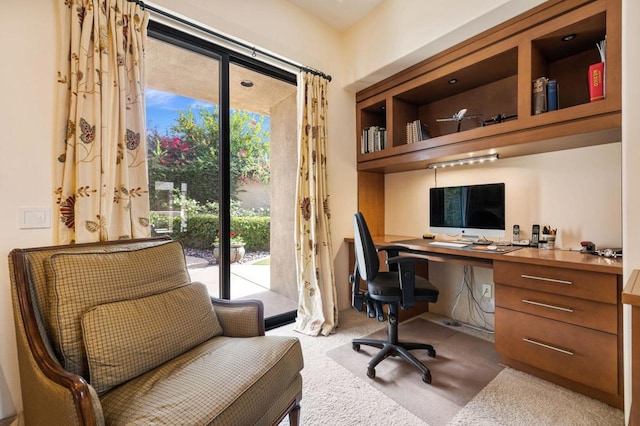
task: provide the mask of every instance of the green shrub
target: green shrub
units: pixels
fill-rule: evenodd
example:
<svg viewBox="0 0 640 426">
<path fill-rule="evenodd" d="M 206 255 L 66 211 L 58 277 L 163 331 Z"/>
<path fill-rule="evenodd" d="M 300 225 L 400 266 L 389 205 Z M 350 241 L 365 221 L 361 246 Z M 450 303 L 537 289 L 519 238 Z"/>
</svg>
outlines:
<svg viewBox="0 0 640 426">
<path fill-rule="evenodd" d="M 174 239 L 182 242 L 185 247 L 199 249 L 211 249 L 218 229 L 218 216 L 211 214 L 197 214 L 188 216 L 185 232 L 181 230 L 181 217 L 173 217 L 173 230 L 170 234 Z M 270 217 L 262 216 L 253 216 L 251 217 L 231 217 L 231 231 L 241 236 L 245 243 L 246 251 L 270 251 Z M 168 222 L 171 218 L 153 212 L 151 219 L 154 230 L 168 228 Z M 154 231 L 154 235 L 160 234 Z"/>
</svg>

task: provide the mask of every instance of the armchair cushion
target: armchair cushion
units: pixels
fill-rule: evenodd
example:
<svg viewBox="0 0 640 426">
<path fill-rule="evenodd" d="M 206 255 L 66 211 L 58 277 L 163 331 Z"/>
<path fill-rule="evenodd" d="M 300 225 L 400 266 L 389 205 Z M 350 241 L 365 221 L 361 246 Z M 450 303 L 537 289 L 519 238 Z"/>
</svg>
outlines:
<svg viewBox="0 0 640 426">
<path fill-rule="evenodd" d="M 51 329 L 54 347 L 65 370 L 87 378 L 89 374 L 82 336 L 81 321 L 82 313 L 95 306 L 106 303 L 143 297 L 161 292 L 187 284 L 190 280 L 181 244 L 176 241 L 164 244 L 135 250 L 108 253 L 82 252 L 73 252 L 54 254 L 49 261 L 49 266 L 45 268 L 50 285 L 49 300 L 50 305 L 48 321 Z"/>
<path fill-rule="evenodd" d="M 232 338 L 220 336 L 201 344 L 162 365 L 111 390 L 100 397 L 105 417 L 105 425 L 240 425 L 273 424 L 273 419 L 260 421 L 273 405 L 285 405 L 294 398 L 301 388 L 301 380 L 299 372 L 303 367 L 301 347 L 297 338 L 282 336 L 262 336 L 243 338 Z"/>
<path fill-rule="evenodd" d="M 183 353 L 201 343 L 215 336 L 222 334 L 222 330 L 212 306 L 206 287 L 200 283 L 194 283 L 147 297 L 98 305 L 85 312 L 82 318 L 83 339 L 85 344 L 90 374 L 90 383 L 99 395 L 118 385 L 150 370 Z"/>
</svg>

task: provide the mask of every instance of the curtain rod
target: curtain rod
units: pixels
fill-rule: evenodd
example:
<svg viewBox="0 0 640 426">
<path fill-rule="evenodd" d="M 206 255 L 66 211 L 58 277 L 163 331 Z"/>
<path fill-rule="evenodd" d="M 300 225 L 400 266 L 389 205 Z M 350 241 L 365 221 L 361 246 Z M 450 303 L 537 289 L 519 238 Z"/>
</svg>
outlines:
<svg viewBox="0 0 640 426">
<path fill-rule="evenodd" d="M 165 11 L 146 4 L 141 0 L 126 0 L 129 2 L 134 2 L 139 5 L 140 5 L 143 10 L 148 10 L 154 12 L 172 20 L 188 26 L 225 41 L 236 45 L 251 51 L 252 56 L 259 54 L 263 55 L 290 66 L 298 68 L 302 71 L 308 72 L 319 76 L 331 82 L 332 78 L 331 75 L 326 74 L 321 71 L 302 65 L 298 64 L 277 56 L 245 43 L 209 29 L 172 14 Z"/>
</svg>

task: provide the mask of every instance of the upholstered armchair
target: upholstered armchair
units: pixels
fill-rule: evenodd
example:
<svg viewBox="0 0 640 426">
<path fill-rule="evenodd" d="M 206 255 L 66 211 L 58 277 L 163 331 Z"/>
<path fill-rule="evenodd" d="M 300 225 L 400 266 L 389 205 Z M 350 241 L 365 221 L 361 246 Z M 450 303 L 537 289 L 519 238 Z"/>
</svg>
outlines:
<svg viewBox="0 0 640 426">
<path fill-rule="evenodd" d="M 29 425 L 177 424 L 276 425 L 288 414 L 291 425 L 298 424 L 302 384 L 300 372 L 304 365 L 298 338 L 265 335 L 262 303 L 258 301 L 229 301 L 210 298 L 205 286 L 190 280 L 181 244 L 169 239 L 149 239 L 12 250 L 9 262 L 25 422 Z"/>
</svg>

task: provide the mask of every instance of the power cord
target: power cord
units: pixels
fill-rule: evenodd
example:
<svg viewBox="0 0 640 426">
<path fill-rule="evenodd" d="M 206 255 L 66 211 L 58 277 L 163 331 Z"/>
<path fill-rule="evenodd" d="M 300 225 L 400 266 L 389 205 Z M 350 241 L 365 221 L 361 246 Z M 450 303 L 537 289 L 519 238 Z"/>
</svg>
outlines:
<svg viewBox="0 0 640 426">
<path fill-rule="evenodd" d="M 478 301 L 473 293 L 473 285 L 474 281 L 473 274 L 473 267 L 469 266 L 465 266 L 463 272 L 463 277 L 460 288 L 455 297 L 455 302 L 452 308 L 451 315 L 452 321 L 444 321 L 445 325 L 459 326 L 463 325 L 474 329 L 491 333 L 495 332 L 491 327 L 485 316 L 494 314 L 496 312 L 486 310 L 482 307 L 480 302 L 486 297 L 487 292 L 485 291 Z M 460 298 L 465 289 L 467 292 L 467 298 L 468 312 L 469 320 L 474 324 L 467 324 L 455 319 L 455 311 L 460 301 Z"/>
</svg>

